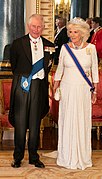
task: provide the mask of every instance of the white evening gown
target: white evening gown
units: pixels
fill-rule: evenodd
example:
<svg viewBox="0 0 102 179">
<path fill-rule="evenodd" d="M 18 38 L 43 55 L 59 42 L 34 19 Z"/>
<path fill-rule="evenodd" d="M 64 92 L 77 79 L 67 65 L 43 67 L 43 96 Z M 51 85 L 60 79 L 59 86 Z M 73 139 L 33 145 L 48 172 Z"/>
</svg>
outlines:
<svg viewBox="0 0 102 179">
<path fill-rule="evenodd" d="M 82 76 L 63 44 L 60 54 L 59 62 L 55 75 L 55 81 L 62 79 L 60 84 L 61 94 L 61 99 L 59 103 L 59 109 L 58 130 L 58 148 L 57 165 L 72 169 L 80 169 L 84 170 L 85 168 L 90 167 L 92 166 L 91 153 L 91 126 L 92 128 L 91 119 L 91 96 L 90 87 Z M 72 49 L 72 50 L 78 59 L 78 60 L 83 67 L 86 74 L 89 76 L 90 80 L 92 75 L 93 82 L 96 83 L 99 81 L 98 78 L 98 63 L 96 51 L 95 46 L 92 44 L 88 44 L 85 48 L 78 50 Z"/>
</svg>

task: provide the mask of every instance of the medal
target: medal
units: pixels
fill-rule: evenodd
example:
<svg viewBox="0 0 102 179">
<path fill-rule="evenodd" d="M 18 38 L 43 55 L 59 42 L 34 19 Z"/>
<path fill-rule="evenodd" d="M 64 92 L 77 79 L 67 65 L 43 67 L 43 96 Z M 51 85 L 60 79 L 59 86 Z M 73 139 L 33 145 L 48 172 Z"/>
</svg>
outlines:
<svg viewBox="0 0 102 179">
<path fill-rule="evenodd" d="M 23 87 L 25 88 L 28 87 L 28 83 L 26 79 L 23 83 Z"/>
<path fill-rule="evenodd" d="M 29 40 L 34 44 L 34 50 L 37 51 L 37 41 L 32 41 L 32 39 Z"/>
<path fill-rule="evenodd" d="M 36 46 L 37 42 L 32 42 L 34 43 L 34 48 L 36 52 L 37 50 L 37 44 Z"/>
<path fill-rule="evenodd" d="M 87 55 L 91 55 L 92 49 L 90 48 L 86 48 L 86 53 Z"/>
</svg>

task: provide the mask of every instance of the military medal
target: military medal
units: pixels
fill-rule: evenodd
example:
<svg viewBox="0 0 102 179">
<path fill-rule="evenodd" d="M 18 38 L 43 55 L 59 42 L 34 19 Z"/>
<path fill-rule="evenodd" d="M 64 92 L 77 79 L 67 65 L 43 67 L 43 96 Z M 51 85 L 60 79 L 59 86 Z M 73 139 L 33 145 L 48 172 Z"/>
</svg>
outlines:
<svg viewBox="0 0 102 179">
<path fill-rule="evenodd" d="M 31 41 L 34 45 L 34 49 L 36 52 L 38 48 L 37 47 L 37 41 L 32 41 L 32 39 L 30 39 Z"/>
<path fill-rule="evenodd" d="M 36 46 L 37 42 L 32 42 L 34 43 L 34 48 L 36 52 L 37 50 L 37 44 Z"/>
</svg>

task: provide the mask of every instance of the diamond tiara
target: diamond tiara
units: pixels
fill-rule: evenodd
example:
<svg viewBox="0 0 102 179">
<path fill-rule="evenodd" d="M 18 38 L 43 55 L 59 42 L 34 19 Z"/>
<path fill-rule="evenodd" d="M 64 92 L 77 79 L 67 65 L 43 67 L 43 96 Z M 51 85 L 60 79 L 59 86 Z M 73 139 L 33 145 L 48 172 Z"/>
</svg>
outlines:
<svg viewBox="0 0 102 179">
<path fill-rule="evenodd" d="M 86 28 L 89 28 L 89 24 L 83 19 L 79 17 L 76 17 L 72 19 L 69 21 L 69 24 L 78 24 Z"/>
</svg>

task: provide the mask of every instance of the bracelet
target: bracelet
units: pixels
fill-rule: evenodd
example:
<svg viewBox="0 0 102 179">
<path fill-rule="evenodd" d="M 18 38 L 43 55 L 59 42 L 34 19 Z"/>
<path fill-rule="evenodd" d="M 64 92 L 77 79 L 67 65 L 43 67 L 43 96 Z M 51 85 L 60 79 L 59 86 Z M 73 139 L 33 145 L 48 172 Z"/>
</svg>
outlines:
<svg viewBox="0 0 102 179">
<path fill-rule="evenodd" d="M 96 90 L 95 92 L 94 90 L 93 94 L 97 94 Z"/>
</svg>

